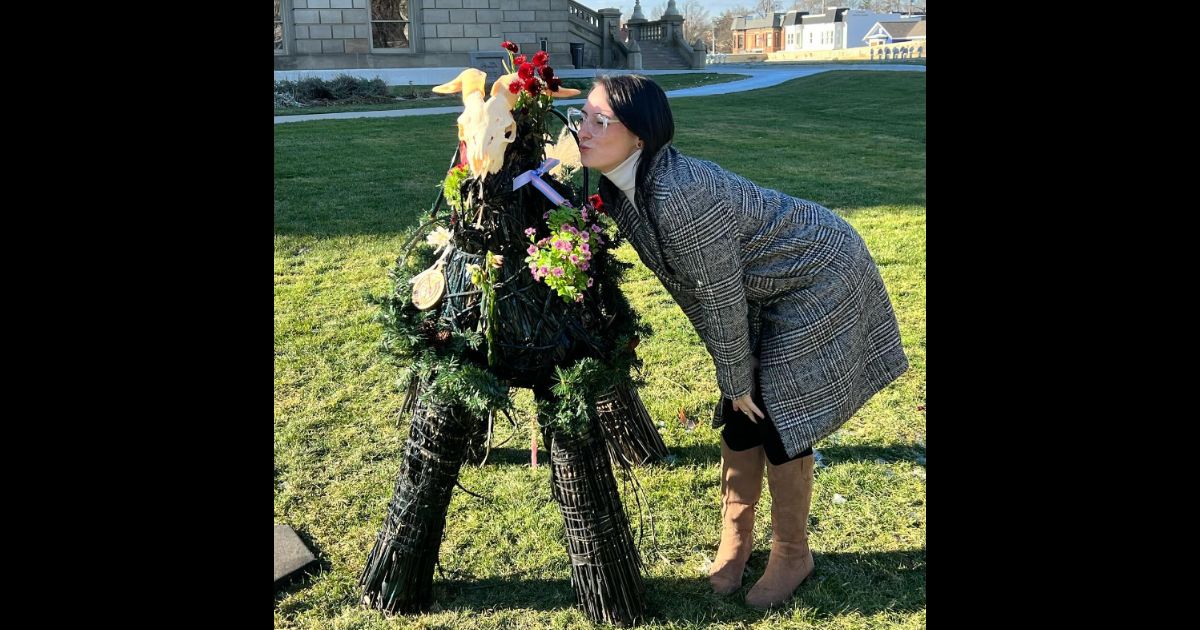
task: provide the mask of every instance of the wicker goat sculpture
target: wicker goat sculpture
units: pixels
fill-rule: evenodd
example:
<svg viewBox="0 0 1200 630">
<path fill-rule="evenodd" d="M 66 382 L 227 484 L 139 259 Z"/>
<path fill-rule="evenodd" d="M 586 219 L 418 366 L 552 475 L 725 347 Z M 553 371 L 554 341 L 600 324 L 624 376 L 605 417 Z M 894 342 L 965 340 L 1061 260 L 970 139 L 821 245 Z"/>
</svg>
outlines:
<svg viewBox="0 0 1200 630">
<path fill-rule="evenodd" d="M 548 119 L 567 120 L 553 108 L 553 98 L 580 93 L 563 87 L 541 51 L 527 60 L 508 42 L 510 65 L 484 99 L 485 73 L 470 68 L 434 92 L 463 94 L 464 111 L 458 119 L 459 146 L 430 219 L 412 238 L 421 249 L 414 258 L 406 251 L 391 272 L 395 291 L 378 301 L 386 331 L 385 346 L 404 366 L 408 393 L 401 415 L 411 414 L 410 433 L 387 516 L 360 578 L 365 605 L 392 612 L 418 612 L 432 603 L 432 579 L 445 526 L 448 505 L 462 465 L 489 440 L 496 413 L 508 415 L 510 387 L 531 388 L 537 405 L 539 432 L 550 453 L 552 494 L 563 516 L 576 601 L 594 620 L 629 625 L 645 615 L 641 562 L 617 489 L 610 458 L 627 467 L 667 455 L 630 378 L 639 333 L 645 333 L 617 286 L 624 266 L 608 254 L 616 237 L 597 195 L 585 201 L 587 174 L 584 168 L 582 188 L 549 176 L 557 160 L 547 159 Z M 445 220 L 437 216 L 443 198 L 451 209 Z M 424 230 L 444 222 L 427 236 L 428 247 L 418 239 Z"/>
</svg>

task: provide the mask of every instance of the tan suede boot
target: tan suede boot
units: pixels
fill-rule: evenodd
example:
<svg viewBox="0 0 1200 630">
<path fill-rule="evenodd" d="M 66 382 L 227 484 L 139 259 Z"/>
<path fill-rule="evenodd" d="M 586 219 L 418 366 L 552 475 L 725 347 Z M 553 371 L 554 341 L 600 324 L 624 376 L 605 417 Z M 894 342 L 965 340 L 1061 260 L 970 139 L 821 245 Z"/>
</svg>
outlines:
<svg viewBox="0 0 1200 630">
<path fill-rule="evenodd" d="M 752 550 L 755 507 L 761 496 L 765 457 L 763 448 L 759 446 L 743 451 L 732 451 L 722 438 L 721 494 L 722 498 L 722 530 L 720 543 L 715 560 L 710 568 L 709 580 L 715 593 L 726 594 L 734 592 L 741 587 L 743 572 Z"/>
<path fill-rule="evenodd" d="M 768 479 L 772 500 L 772 517 L 773 539 L 767 567 L 763 575 L 746 596 L 746 604 L 758 608 L 765 608 L 777 605 L 789 599 L 800 584 L 813 573 L 814 561 L 807 541 L 807 525 L 813 488 L 813 469 L 814 459 L 811 455 L 777 466 L 768 464 Z"/>
</svg>

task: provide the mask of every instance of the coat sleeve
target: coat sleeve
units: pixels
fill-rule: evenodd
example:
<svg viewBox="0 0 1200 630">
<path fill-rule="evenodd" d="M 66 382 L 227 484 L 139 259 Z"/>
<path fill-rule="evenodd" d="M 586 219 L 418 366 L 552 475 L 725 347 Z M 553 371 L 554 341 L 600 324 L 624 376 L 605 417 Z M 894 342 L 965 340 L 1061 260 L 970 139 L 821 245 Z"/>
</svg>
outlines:
<svg viewBox="0 0 1200 630">
<path fill-rule="evenodd" d="M 752 393 L 753 385 L 748 307 L 745 293 L 736 214 L 727 201 L 716 198 L 705 185 L 690 184 L 674 188 L 677 192 L 668 199 L 660 218 L 663 242 L 674 265 L 675 275 L 692 294 L 694 300 L 677 300 L 696 327 L 714 361 L 718 385 L 724 397 L 732 399 Z"/>
</svg>

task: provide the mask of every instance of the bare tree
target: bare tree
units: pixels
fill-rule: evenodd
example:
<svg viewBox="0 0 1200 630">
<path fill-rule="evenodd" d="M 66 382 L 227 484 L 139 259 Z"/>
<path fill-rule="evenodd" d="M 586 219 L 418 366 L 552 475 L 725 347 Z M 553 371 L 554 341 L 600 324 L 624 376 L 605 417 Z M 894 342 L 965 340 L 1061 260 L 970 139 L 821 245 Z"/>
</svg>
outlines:
<svg viewBox="0 0 1200 630">
<path fill-rule="evenodd" d="M 882 13 L 907 13 L 911 11 L 924 11 L 926 7 L 926 0 L 851 0 L 847 4 L 852 8 L 872 11 Z"/>
<path fill-rule="evenodd" d="M 779 11 L 782 5 L 782 0 L 757 0 L 754 9 L 755 16 L 764 17 L 771 17 L 774 13 Z"/>
<path fill-rule="evenodd" d="M 684 18 L 683 27 L 684 40 L 691 43 L 698 41 L 704 42 L 706 48 L 710 48 L 712 44 L 712 21 L 707 10 L 702 3 L 697 0 L 687 0 L 682 4 L 681 13 Z"/>
<path fill-rule="evenodd" d="M 806 11 L 810 14 L 819 14 L 824 13 L 826 4 L 825 0 L 795 0 L 792 5 L 791 9 Z M 833 4 L 842 5 L 839 3 L 831 3 Z"/>
<path fill-rule="evenodd" d="M 660 3 L 649 10 L 649 12 L 644 14 L 648 20 L 653 21 L 659 20 L 664 14 L 667 6 L 665 3 Z"/>
<path fill-rule="evenodd" d="M 893 4 L 893 0 L 863 0 L 860 8 L 878 13 L 882 13 L 891 12 L 891 5 Z"/>
<path fill-rule="evenodd" d="M 716 35 L 716 52 L 727 53 L 733 53 L 733 38 L 732 27 L 735 18 L 743 17 L 754 12 L 745 6 L 738 6 L 724 11 L 713 21 L 713 25 Z"/>
</svg>

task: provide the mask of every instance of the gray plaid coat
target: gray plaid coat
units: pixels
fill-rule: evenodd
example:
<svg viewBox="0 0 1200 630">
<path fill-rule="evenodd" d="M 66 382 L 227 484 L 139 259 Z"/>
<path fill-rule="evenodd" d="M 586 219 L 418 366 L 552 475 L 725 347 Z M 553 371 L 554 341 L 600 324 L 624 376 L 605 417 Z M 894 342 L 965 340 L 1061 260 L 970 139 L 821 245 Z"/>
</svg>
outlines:
<svg viewBox="0 0 1200 630">
<path fill-rule="evenodd" d="M 795 456 L 844 424 L 866 401 L 908 369 L 893 308 L 877 268 L 861 237 L 845 220 L 820 205 L 759 186 L 708 161 L 686 157 L 669 144 L 656 154 L 649 173 L 651 199 L 639 198 L 636 209 L 606 177 L 600 180 L 601 195 L 623 236 L 633 245 L 643 263 L 657 276 L 693 324 L 715 362 L 717 383 L 724 397 L 731 399 L 750 393 L 753 387 L 752 354 L 760 360 L 762 397 L 790 457 Z"/>
</svg>

